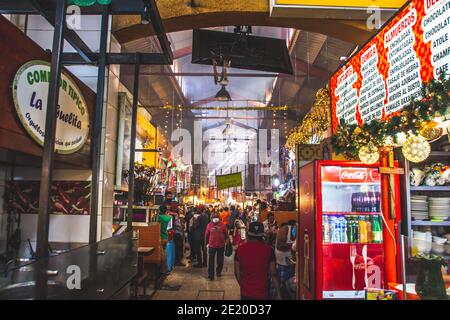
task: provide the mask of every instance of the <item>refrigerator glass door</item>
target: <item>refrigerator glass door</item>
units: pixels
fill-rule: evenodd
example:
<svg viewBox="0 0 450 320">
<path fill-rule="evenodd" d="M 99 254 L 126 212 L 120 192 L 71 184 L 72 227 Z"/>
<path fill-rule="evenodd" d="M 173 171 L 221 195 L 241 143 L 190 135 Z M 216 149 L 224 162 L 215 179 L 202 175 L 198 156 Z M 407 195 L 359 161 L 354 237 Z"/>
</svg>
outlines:
<svg viewBox="0 0 450 320">
<path fill-rule="evenodd" d="M 335 166 L 321 166 L 321 207 L 322 231 L 323 289 L 323 299 L 335 299 L 364 298 L 364 288 L 383 288 L 383 250 L 382 236 L 381 193 L 380 177 L 376 168 Z"/>
</svg>

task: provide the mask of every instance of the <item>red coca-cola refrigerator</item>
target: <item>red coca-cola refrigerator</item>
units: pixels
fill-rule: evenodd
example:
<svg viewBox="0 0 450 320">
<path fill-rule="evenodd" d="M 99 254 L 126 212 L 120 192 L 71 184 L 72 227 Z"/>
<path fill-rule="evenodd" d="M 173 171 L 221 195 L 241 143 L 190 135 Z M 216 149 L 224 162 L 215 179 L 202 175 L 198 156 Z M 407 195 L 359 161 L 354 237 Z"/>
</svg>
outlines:
<svg viewBox="0 0 450 320">
<path fill-rule="evenodd" d="M 359 162 L 318 160 L 299 168 L 299 207 L 298 262 L 299 299 L 364 299 L 364 288 L 386 288 L 388 280 L 386 276 L 386 238 L 395 243 L 394 229 L 388 231 L 389 221 L 386 211 L 384 218 L 382 212 L 387 210 L 383 203 L 386 202 L 384 181 L 381 177 L 378 164 L 368 165 Z M 398 193 L 398 182 L 394 187 Z"/>
</svg>

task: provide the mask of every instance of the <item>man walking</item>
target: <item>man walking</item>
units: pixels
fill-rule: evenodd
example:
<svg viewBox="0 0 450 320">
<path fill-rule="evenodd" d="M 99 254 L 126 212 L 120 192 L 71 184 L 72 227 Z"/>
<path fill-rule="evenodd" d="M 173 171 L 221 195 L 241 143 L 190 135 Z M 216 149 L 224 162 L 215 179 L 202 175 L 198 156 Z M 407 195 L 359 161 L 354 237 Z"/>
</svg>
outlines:
<svg viewBox="0 0 450 320">
<path fill-rule="evenodd" d="M 227 241 L 229 241 L 228 234 L 228 230 L 225 224 L 221 222 L 217 214 L 212 214 L 212 221 L 208 225 L 205 234 L 205 240 L 208 245 L 208 252 L 209 256 L 208 263 L 208 274 L 209 280 L 214 280 L 214 270 L 217 277 L 220 277 L 223 269 L 224 259 L 224 249 Z M 217 255 L 217 268 L 215 268 L 215 263 L 216 257 Z"/>
<path fill-rule="evenodd" d="M 197 211 L 198 216 L 195 219 L 193 223 L 193 232 L 194 250 L 194 254 L 197 258 L 197 264 L 193 267 L 201 268 L 206 266 L 207 255 L 206 250 L 205 239 L 205 235 L 206 229 L 208 225 L 208 215 L 206 209 L 202 207 L 197 207 L 198 213 Z"/>
<path fill-rule="evenodd" d="M 234 267 L 236 279 L 240 286 L 241 300 L 265 300 L 269 299 L 269 275 L 271 276 L 279 297 L 277 298 L 281 299 L 280 281 L 278 275 L 276 267 L 276 260 L 274 250 L 264 242 L 264 227 L 262 223 L 258 222 L 252 222 L 249 226 L 249 230 L 247 234 L 247 241 L 239 246 L 236 251 Z"/>
</svg>

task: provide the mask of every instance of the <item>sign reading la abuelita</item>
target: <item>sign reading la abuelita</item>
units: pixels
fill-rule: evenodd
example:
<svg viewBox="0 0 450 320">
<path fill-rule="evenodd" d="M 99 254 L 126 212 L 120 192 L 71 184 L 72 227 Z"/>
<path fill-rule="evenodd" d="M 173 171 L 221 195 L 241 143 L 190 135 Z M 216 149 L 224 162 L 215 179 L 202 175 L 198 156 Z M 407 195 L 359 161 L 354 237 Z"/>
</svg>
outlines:
<svg viewBox="0 0 450 320">
<path fill-rule="evenodd" d="M 376 119 L 385 119 L 394 113 L 399 111 L 414 98 L 420 98 L 422 84 L 438 78 L 443 73 L 450 74 L 450 0 L 413 0 L 397 13 L 394 18 L 390 21 L 341 68 L 330 78 L 330 86 L 332 98 L 332 119 L 334 131 L 342 119 L 345 123 L 362 125 Z"/>
<path fill-rule="evenodd" d="M 21 123 L 30 136 L 40 145 L 43 146 L 45 137 L 45 128 L 47 104 L 50 76 L 50 63 L 40 60 L 32 60 L 21 66 L 15 75 L 13 85 L 13 98 L 16 111 Z M 66 154 L 74 153 L 83 147 L 89 135 L 89 115 L 84 97 L 74 80 L 63 69 L 61 76 L 59 87 L 59 100 L 56 112 L 56 116 L 57 122 L 56 127 L 55 150 L 57 153 Z"/>
</svg>

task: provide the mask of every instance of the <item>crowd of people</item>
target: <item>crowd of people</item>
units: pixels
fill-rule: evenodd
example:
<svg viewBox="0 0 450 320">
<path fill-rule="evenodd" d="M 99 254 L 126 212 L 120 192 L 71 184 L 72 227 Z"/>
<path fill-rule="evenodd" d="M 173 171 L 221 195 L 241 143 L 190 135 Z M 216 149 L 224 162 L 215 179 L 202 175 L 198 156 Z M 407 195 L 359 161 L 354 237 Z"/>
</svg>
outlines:
<svg viewBox="0 0 450 320">
<path fill-rule="evenodd" d="M 265 201 L 257 200 L 253 205 L 249 205 L 244 208 L 234 205 L 211 205 L 183 206 L 174 200 L 172 191 L 166 191 L 164 203 L 160 207 L 158 219 L 161 225 L 161 235 L 163 250 L 163 273 L 170 273 L 175 266 L 184 266 L 191 265 L 196 268 L 207 268 L 208 279 L 212 281 L 218 277 L 222 276 L 225 256 L 232 257 L 234 252 L 234 262 L 235 276 L 240 286 L 242 299 L 295 299 L 295 250 L 296 220 L 291 220 L 280 225 L 276 221 L 277 202 L 273 201 L 269 204 Z"/>
</svg>

